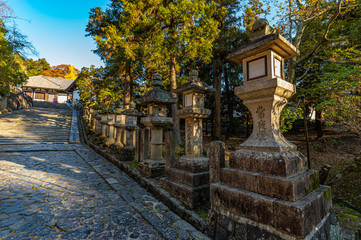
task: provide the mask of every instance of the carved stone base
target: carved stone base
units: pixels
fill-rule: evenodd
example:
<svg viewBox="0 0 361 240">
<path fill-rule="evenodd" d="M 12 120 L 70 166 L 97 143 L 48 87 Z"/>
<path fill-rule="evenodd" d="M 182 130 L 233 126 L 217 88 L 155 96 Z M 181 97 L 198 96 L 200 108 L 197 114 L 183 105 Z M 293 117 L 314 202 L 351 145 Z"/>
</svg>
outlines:
<svg viewBox="0 0 361 240">
<path fill-rule="evenodd" d="M 174 162 L 174 167 L 166 169 L 166 178 L 162 178 L 162 187 L 164 188 L 190 208 L 194 208 L 203 204 L 209 203 L 209 173 L 208 169 L 209 163 L 209 159 L 204 157 L 200 158 L 191 158 L 183 157 Z"/>
<path fill-rule="evenodd" d="M 176 182 L 167 178 L 162 178 L 161 180 L 161 184 L 164 189 L 165 189 L 190 208 L 195 208 L 201 205 L 206 204 L 209 202 L 209 185 L 207 184 L 196 187 L 192 187 L 179 182 Z"/>
<path fill-rule="evenodd" d="M 142 173 L 144 175 L 147 177 L 151 177 L 151 178 L 155 177 L 164 176 L 165 172 L 165 162 L 164 160 L 160 161 L 149 160 L 149 159 L 143 162 L 139 163 L 138 168 Z"/>
<path fill-rule="evenodd" d="M 113 138 L 107 138 L 106 143 L 104 143 L 108 146 L 109 146 L 115 143 L 115 139 Z"/>
<path fill-rule="evenodd" d="M 211 210 L 209 216 L 210 214 L 214 218 L 212 223 L 216 225 L 212 228 L 213 234 L 213 239 L 220 239 L 225 240 L 229 239 L 236 240 L 245 240 L 243 239 L 252 240 L 296 240 L 300 239 L 315 240 L 342 240 L 344 239 L 342 235 L 341 230 L 334 212 L 332 211 L 326 215 L 318 225 L 314 227 L 312 231 L 304 238 L 298 238 L 285 234 L 278 232 L 273 229 L 263 225 L 244 219 L 244 221 L 236 221 L 222 214 L 215 212 Z"/>
<path fill-rule="evenodd" d="M 295 202 L 291 202 L 269 197 L 263 195 L 226 186 L 219 183 L 215 183 L 210 186 L 211 192 L 212 210 L 223 215 L 232 220 L 241 224 L 246 224 L 250 223 L 279 237 L 273 239 L 304 239 L 311 234 L 315 227 L 321 224 L 323 219 L 327 218 L 332 205 L 331 190 L 329 186 L 322 186 L 299 200 Z M 258 239 L 256 238 L 248 238 L 248 234 L 246 239 Z"/>
</svg>

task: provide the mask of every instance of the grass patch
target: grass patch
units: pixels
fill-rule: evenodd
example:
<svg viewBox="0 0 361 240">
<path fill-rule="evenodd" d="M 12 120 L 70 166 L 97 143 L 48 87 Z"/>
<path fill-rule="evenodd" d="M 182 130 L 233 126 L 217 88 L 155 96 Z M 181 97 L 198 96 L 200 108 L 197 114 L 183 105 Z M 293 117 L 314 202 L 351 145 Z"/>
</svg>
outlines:
<svg viewBox="0 0 361 240">
<path fill-rule="evenodd" d="M 130 166 L 134 168 L 138 168 L 138 163 L 136 162 L 133 162 L 129 163 L 129 167 Z"/>
</svg>

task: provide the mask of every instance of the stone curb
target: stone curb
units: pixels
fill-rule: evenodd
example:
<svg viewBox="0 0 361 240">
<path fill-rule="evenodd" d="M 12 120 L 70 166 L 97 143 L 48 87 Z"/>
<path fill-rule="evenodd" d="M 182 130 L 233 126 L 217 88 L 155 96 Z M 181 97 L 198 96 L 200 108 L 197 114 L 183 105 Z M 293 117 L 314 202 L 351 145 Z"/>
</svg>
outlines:
<svg viewBox="0 0 361 240">
<path fill-rule="evenodd" d="M 141 175 L 141 173 L 136 169 L 118 160 L 88 140 L 83 128 L 82 120 L 79 116 L 79 125 L 81 134 L 84 139 L 85 143 L 102 156 L 117 166 L 126 173 L 134 180 L 142 186 L 148 191 L 158 200 L 164 203 L 167 207 L 178 215 L 185 220 L 191 224 L 198 230 L 207 235 L 207 226 L 206 221 L 192 211 L 185 208 L 177 199 L 173 197 L 166 191 L 158 187 L 154 182 L 147 178 Z"/>
<path fill-rule="evenodd" d="M 80 138 L 78 126 L 78 115 L 76 111 L 77 110 L 73 110 L 72 116 L 72 120 L 70 130 L 69 139 L 69 143 L 73 144 L 74 143 L 80 143 Z"/>
</svg>

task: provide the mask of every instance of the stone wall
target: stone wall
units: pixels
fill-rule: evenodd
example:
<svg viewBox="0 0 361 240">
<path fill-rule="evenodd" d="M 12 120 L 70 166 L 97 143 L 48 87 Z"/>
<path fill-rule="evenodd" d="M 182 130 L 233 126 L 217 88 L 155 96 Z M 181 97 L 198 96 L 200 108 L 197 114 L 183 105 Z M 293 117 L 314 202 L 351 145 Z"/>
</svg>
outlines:
<svg viewBox="0 0 361 240">
<path fill-rule="evenodd" d="M 33 102 L 31 97 L 27 96 L 24 92 L 20 92 L 16 94 L 12 93 L 11 92 L 10 96 L 4 97 L 3 96 L 1 100 L 0 98 L 0 114 L 6 113 L 9 112 L 16 110 L 27 108 L 29 108 L 33 106 Z"/>
</svg>

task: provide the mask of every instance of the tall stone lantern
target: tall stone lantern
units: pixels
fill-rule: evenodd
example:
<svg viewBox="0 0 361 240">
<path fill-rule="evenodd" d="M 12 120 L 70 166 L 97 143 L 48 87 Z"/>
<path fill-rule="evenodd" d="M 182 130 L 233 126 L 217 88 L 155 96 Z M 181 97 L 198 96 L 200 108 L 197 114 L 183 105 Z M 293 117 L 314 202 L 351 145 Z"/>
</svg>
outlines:
<svg viewBox="0 0 361 240">
<path fill-rule="evenodd" d="M 114 105 L 112 105 L 111 109 L 108 111 L 107 116 L 107 122 L 108 130 L 107 139 L 105 144 L 108 146 L 109 146 L 115 143 L 114 132 L 115 132 L 114 129 L 115 118 L 114 109 Z"/>
<path fill-rule="evenodd" d="M 319 186 L 318 171 L 307 169 L 307 159 L 297 150 L 295 145 L 286 140 L 282 134 L 279 126 L 280 114 L 288 99 L 296 90 L 296 86 L 284 80 L 284 60 L 300 55 L 298 50 L 280 34 L 273 32 L 266 19 L 260 19 L 253 25 L 251 42 L 243 46 L 235 52 L 229 55 L 227 59 L 243 65 L 244 79 L 243 86 L 235 88 L 235 93 L 251 111 L 253 119 L 253 131 L 250 137 L 240 145 L 240 149 L 230 156 L 229 167 L 220 168 L 219 175 L 216 179 L 220 181 L 211 183 L 211 209 L 217 214 L 220 225 L 226 226 L 231 224 L 237 231 L 227 234 L 235 235 L 240 239 L 330 239 L 332 238 L 319 238 L 324 235 L 336 234 L 333 239 L 337 239 L 337 222 L 330 212 L 332 203 L 330 186 Z M 335 230 L 330 234 L 330 228 Z"/>
<path fill-rule="evenodd" d="M 126 138 L 126 141 L 125 148 L 129 150 L 134 151 L 136 143 L 135 132 L 135 131 L 140 128 L 137 126 L 137 118 L 142 115 L 140 112 L 135 109 L 135 105 L 136 106 L 134 102 L 130 102 L 129 107 L 129 108 L 121 112 L 126 116 L 126 121 L 124 126 Z"/>
<path fill-rule="evenodd" d="M 162 77 L 158 74 L 154 74 L 149 84 L 154 88 L 146 93 L 140 101 L 141 104 L 148 106 L 148 116 L 141 118 L 141 123 L 150 128 L 151 132 L 150 153 L 150 159 L 145 160 L 139 164 L 139 170 L 145 175 L 149 177 L 154 177 L 159 176 L 164 174 L 165 168 L 165 161 L 163 158 L 163 153 L 162 149 L 163 143 L 163 128 L 172 125 L 173 121 L 171 117 L 167 117 L 167 105 L 170 105 L 178 100 L 171 97 L 170 93 L 159 88 L 162 86 Z"/>
<path fill-rule="evenodd" d="M 170 168 L 166 169 L 166 178 L 162 180 L 164 189 L 165 188 L 187 205 L 192 208 L 193 208 L 209 201 L 209 159 L 203 156 L 203 145 L 202 141 L 203 137 L 203 129 L 202 120 L 211 114 L 211 110 L 204 108 L 205 94 L 215 90 L 199 80 L 198 75 L 198 71 L 192 70 L 188 79 L 188 82 L 173 91 L 179 94 L 183 94 L 183 109 L 177 111 L 177 116 L 185 119 L 185 155 L 178 159 L 174 163 Z"/>
<path fill-rule="evenodd" d="M 121 101 L 120 101 L 118 106 L 115 110 L 114 112 L 115 114 L 115 121 L 114 126 L 116 129 L 116 136 L 115 140 L 116 140 L 114 144 L 117 149 L 121 149 L 124 147 L 124 143 L 122 140 L 122 139 L 124 132 L 123 127 L 125 123 L 125 116 L 122 112 L 124 109 L 124 103 Z"/>
</svg>

